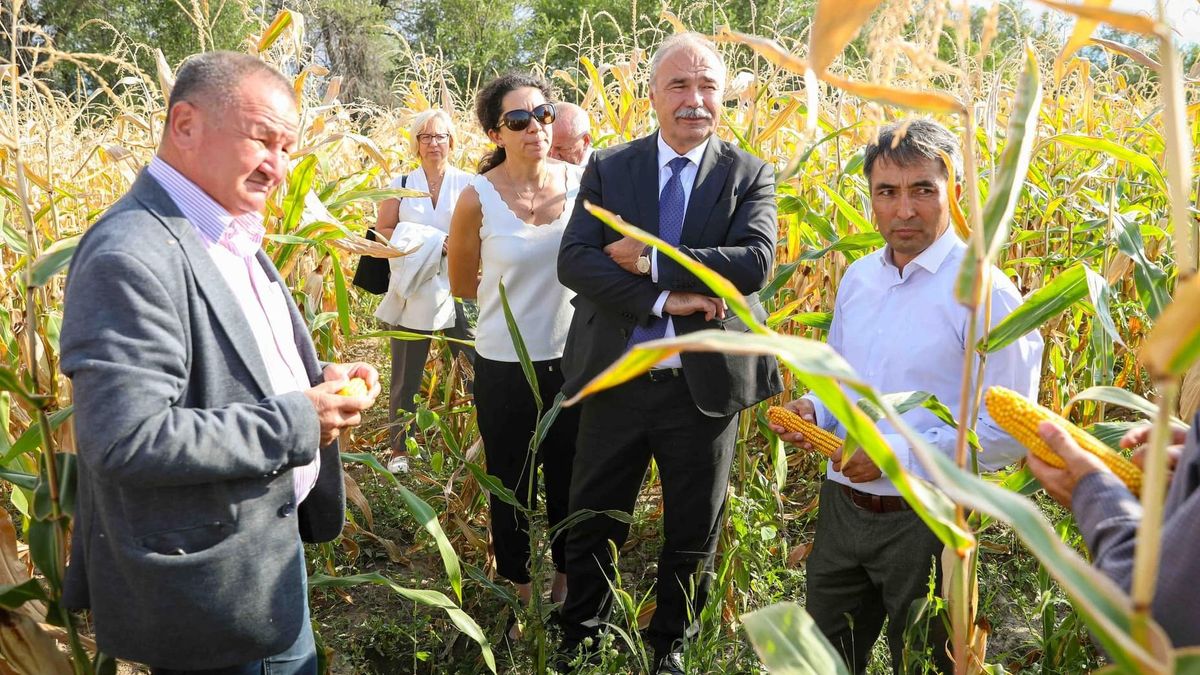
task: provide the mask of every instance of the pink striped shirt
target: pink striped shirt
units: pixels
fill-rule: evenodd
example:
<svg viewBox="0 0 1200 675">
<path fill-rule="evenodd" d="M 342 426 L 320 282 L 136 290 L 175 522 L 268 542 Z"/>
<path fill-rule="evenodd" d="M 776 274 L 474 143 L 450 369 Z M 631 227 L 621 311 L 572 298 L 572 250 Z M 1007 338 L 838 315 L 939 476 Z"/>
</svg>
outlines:
<svg viewBox="0 0 1200 675">
<path fill-rule="evenodd" d="M 250 213 L 234 217 L 199 187 L 156 155 L 146 170 L 163 187 L 195 229 L 240 306 L 265 365 L 275 395 L 306 390 L 310 384 L 294 340 L 291 320 L 285 297 L 286 290 L 270 279 L 255 257 L 265 231 L 261 213 Z M 304 500 L 315 484 L 319 471 L 319 457 L 307 465 L 293 469 L 296 504 Z"/>
</svg>

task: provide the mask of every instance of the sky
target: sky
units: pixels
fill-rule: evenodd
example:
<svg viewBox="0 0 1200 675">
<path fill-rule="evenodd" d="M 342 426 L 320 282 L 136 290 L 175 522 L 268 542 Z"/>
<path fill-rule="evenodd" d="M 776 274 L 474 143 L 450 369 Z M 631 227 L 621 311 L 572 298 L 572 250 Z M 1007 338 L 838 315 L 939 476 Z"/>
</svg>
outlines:
<svg viewBox="0 0 1200 675">
<path fill-rule="evenodd" d="M 1167 17 L 1168 22 L 1184 41 L 1196 43 L 1200 43 L 1200 0 L 1166 0 Z M 1157 0 L 1113 0 L 1111 7 L 1125 12 L 1155 14 L 1157 10 Z M 1044 6 L 1031 0 L 1026 0 L 1024 5 L 1036 15 L 1048 10 Z M 973 0 L 974 4 L 991 5 L 991 0 Z"/>
<path fill-rule="evenodd" d="M 1200 42 L 1200 0 L 1167 0 L 1166 4 L 1168 23 L 1181 35 L 1184 40 L 1191 42 Z M 1153 0 L 1114 0 L 1112 7 L 1123 11 L 1142 13 L 1155 14 L 1157 10 L 1157 3 Z"/>
</svg>

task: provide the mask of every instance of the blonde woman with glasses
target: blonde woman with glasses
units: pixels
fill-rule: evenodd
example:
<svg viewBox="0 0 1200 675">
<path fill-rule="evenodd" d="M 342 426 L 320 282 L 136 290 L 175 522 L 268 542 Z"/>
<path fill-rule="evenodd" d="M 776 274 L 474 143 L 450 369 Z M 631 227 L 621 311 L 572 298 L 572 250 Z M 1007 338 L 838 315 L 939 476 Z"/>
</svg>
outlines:
<svg viewBox="0 0 1200 675">
<path fill-rule="evenodd" d="M 473 332 L 467 323 L 462 306 L 451 294 L 446 260 L 447 242 L 451 217 L 461 192 L 471 183 L 472 175 L 449 164 L 450 155 L 455 145 L 455 130 L 450 116 L 444 110 L 432 109 L 416 114 L 410 126 L 411 150 L 421 162 L 416 169 L 393 180 L 390 187 L 410 189 L 428 193 L 428 197 L 408 197 L 381 202 L 375 230 L 383 237 L 402 250 L 412 251 L 406 256 L 392 259 L 389 287 L 375 314 L 388 329 L 423 334 L 439 332 L 448 337 L 464 340 L 473 340 Z M 392 473 L 408 472 L 408 429 L 397 423 L 400 412 L 414 410 L 414 397 L 419 391 L 431 340 L 404 340 L 392 338 L 390 342 L 392 367 L 389 406 L 390 457 L 387 466 Z M 465 352 L 469 361 L 474 359 L 474 350 L 457 342 L 450 342 L 451 353 Z"/>
</svg>

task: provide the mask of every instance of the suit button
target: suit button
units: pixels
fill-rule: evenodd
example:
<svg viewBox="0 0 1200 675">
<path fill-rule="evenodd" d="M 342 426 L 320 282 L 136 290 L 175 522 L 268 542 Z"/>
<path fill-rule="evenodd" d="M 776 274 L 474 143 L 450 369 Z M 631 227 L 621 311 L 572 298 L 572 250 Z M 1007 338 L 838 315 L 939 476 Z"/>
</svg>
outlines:
<svg viewBox="0 0 1200 675">
<path fill-rule="evenodd" d="M 281 518 L 285 518 L 289 517 L 295 513 L 295 505 L 290 502 L 285 504 L 278 510 L 278 514 Z"/>
</svg>

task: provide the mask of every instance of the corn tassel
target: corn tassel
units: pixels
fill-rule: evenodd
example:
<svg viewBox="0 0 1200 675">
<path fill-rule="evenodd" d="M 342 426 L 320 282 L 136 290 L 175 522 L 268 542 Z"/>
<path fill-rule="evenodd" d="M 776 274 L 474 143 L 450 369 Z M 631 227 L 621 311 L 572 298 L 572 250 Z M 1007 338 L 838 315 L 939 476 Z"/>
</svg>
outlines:
<svg viewBox="0 0 1200 675">
<path fill-rule="evenodd" d="M 1065 462 L 1038 436 L 1037 429 L 1040 422 L 1051 421 L 1063 428 L 1080 447 L 1101 459 L 1110 470 L 1120 478 L 1133 493 L 1138 494 L 1142 479 L 1142 471 L 1119 453 L 1059 415 L 1007 388 L 994 386 L 987 390 L 985 398 L 988 411 L 994 421 L 1017 440 L 1028 448 L 1035 457 L 1056 468 L 1065 468 Z"/>
<path fill-rule="evenodd" d="M 781 427 L 790 432 L 799 432 L 811 443 L 814 449 L 827 457 L 832 458 L 834 453 L 843 445 L 842 439 L 831 433 L 805 420 L 790 410 L 780 406 L 770 406 L 767 411 L 768 420 L 773 424 Z"/>
</svg>

